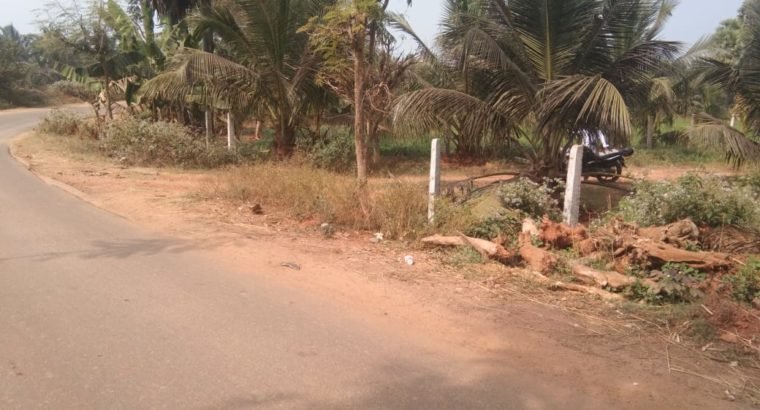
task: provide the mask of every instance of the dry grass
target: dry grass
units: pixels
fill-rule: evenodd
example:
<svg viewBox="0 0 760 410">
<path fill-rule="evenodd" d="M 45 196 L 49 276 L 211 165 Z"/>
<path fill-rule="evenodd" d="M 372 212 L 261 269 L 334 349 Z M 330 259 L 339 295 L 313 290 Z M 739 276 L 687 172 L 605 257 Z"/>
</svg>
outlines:
<svg viewBox="0 0 760 410">
<path fill-rule="evenodd" d="M 238 202 L 260 204 L 270 209 L 277 209 L 298 220 L 314 219 L 348 228 L 381 232 L 389 239 L 413 239 L 430 232 L 434 228 L 427 224 L 427 196 L 425 187 L 423 183 L 398 180 L 372 181 L 368 187 L 362 189 L 356 185 L 354 177 L 334 173 L 292 161 L 287 163 L 266 163 L 233 168 L 219 174 L 209 190 L 210 196 Z"/>
</svg>

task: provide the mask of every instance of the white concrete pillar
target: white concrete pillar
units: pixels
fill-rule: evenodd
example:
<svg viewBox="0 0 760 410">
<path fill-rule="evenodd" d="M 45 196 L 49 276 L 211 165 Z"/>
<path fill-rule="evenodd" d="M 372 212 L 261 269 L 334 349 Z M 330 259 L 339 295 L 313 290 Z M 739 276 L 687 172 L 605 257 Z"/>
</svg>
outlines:
<svg viewBox="0 0 760 410">
<path fill-rule="evenodd" d="M 440 170 L 440 156 L 441 152 L 440 139 L 432 139 L 431 150 L 431 163 L 430 167 L 429 190 L 428 219 L 430 223 L 434 223 L 435 207 L 435 201 L 440 192 L 441 179 Z"/>
<path fill-rule="evenodd" d="M 564 204 L 563 219 L 564 223 L 571 226 L 577 225 L 579 218 L 580 202 L 583 152 L 583 145 L 574 145 L 571 150 L 568 162 L 568 169 Z"/>
<path fill-rule="evenodd" d="M 227 124 L 228 136 L 227 134 L 228 140 L 228 150 L 232 151 L 235 149 L 236 141 L 235 135 L 235 131 L 234 118 L 231 112 L 227 112 Z"/>
</svg>

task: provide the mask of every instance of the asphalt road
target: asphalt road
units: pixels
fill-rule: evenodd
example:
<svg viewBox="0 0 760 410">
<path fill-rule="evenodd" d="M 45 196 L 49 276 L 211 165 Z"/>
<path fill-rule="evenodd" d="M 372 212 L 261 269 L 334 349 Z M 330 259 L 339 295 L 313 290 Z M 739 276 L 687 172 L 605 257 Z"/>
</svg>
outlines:
<svg viewBox="0 0 760 410">
<path fill-rule="evenodd" d="M 572 377 L 563 385 L 549 384 L 537 373 L 488 360 L 474 361 L 421 346 L 416 338 L 395 332 L 316 296 L 274 284 L 249 273 L 224 271 L 192 244 L 150 234 L 37 179 L 7 153 L 7 140 L 34 126 L 45 110 L 0 113 L 0 409 L 131 409 L 154 408 L 185 409 L 237 409 L 270 408 L 303 409 L 406 409 L 613 408 L 619 406 L 584 393 L 583 386 L 574 386 Z"/>
</svg>

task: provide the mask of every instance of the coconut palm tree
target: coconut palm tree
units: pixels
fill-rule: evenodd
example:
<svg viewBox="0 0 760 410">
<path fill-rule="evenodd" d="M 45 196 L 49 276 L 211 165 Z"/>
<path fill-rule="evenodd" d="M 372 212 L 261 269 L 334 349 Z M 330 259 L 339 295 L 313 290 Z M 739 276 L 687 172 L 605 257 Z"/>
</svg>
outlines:
<svg viewBox="0 0 760 410">
<path fill-rule="evenodd" d="M 312 79 L 317 59 L 307 51 L 307 35 L 298 31 L 309 18 L 319 12 L 321 3 L 313 0 L 236 0 L 222 6 L 217 4 L 206 13 L 192 17 L 196 33 L 213 31 L 225 46 L 224 53 L 214 54 L 196 50 L 188 50 L 178 55 L 170 71 L 152 80 L 144 86 L 144 92 L 168 100 L 186 100 L 188 90 L 203 90 L 205 97 L 220 100 L 240 114 L 256 114 L 257 118 L 269 118 L 275 125 L 275 144 L 278 155 L 289 155 L 295 144 L 296 133 L 309 106 L 309 97 L 316 92 Z"/>
<path fill-rule="evenodd" d="M 451 51 L 447 57 L 447 64 L 463 74 L 463 80 L 458 88 L 424 88 L 400 97 L 394 112 L 396 124 L 413 128 L 449 128 L 455 120 L 457 128 L 470 132 L 502 133 L 506 123 L 523 134 L 530 144 L 535 173 L 545 173 L 558 166 L 564 149 L 572 139 L 573 131 L 581 128 L 604 130 L 614 142 L 627 141 L 632 133 L 632 108 L 645 102 L 651 89 L 651 80 L 661 65 L 672 60 L 678 51 L 678 43 L 660 40 L 659 34 L 672 6 L 673 1 L 625 0 L 447 0 L 443 29 L 438 40 L 442 48 Z"/>
<path fill-rule="evenodd" d="M 703 71 L 703 80 L 708 86 L 716 85 L 728 95 L 733 95 L 734 105 L 732 112 L 738 113 L 745 129 L 740 129 L 732 123 L 727 123 L 707 113 L 700 113 L 695 124 L 688 132 L 692 142 L 723 151 L 726 155 L 727 160 L 738 166 L 747 161 L 760 162 L 760 144 L 751 138 L 760 132 L 760 0 L 748 0 L 742 7 L 742 38 L 739 57 L 735 59 L 716 58 L 704 60 Z"/>
</svg>

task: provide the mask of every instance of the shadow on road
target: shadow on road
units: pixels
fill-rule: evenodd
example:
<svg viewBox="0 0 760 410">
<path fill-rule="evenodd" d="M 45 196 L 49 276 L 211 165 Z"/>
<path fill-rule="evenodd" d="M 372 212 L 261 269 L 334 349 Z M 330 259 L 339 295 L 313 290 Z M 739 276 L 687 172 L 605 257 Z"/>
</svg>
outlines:
<svg viewBox="0 0 760 410">
<path fill-rule="evenodd" d="M 476 378 L 460 383 L 452 382 L 462 376 L 452 371 L 450 375 L 440 374 L 420 365 L 404 361 L 396 361 L 377 368 L 367 379 L 361 378 L 352 386 L 338 385 L 324 390 L 327 396 L 336 392 L 357 391 L 339 399 L 316 399 L 296 393 L 265 393 L 232 398 L 205 408 L 209 409 L 251 409 L 278 408 L 318 410 L 367 409 L 589 409 L 609 408 L 613 404 L 610 399 L 578 394 L 576 390 L 568 387 L 559 389 L 542 376 L 539 368 L 535 374 L 522 374 L 496 363 L 490 363 L 488 367 L 495 370 L 484 377 Z"/>
<path fill-rule="evenodd" d="M 46 252 L 33 254 L 4 256 L 0 257 L 0 263 L 21 260 L 30 260 L 40 262 L 45 262 L 68 257 L 77 257 L 83 259 L 99 259 L 104 258 L 121 259 L 139 256 L 151 256 L 161 254 L 181 254 L 189 252 L 210 250 L 234 243 L 234 238 L 218 238 L 214 239 L 192 240 L 164 239 L 134 239 L 112 240 L 93 240 L 86 249 Z"/>
</svg>

